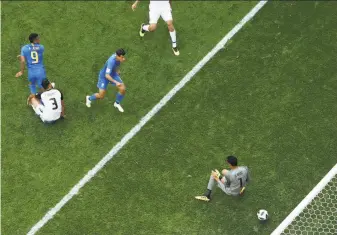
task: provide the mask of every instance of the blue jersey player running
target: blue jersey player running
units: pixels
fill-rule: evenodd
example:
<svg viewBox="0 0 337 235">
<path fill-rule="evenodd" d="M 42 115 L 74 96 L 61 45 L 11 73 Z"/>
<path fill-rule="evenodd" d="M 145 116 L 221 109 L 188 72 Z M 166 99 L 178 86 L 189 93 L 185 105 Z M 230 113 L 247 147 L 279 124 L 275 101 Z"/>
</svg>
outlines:
<svg viewBox="0 0 337 235">
<path fill-rule="evenodd" d="M 104 66 L 100 71 L 97 85 L 99 92 L 94 94 L 90 96 L 86 96 L 86 106 L 91 108 L 91 102 L 97 99 L 103 99 L 105 95 L 107 87 L 109 83 L 117 87 L 118 91 L 116 96 L 116 100 L 114 103 L 114 107 L 118 109 L 120 112 L 124 112 L 124 110 L 120 104 L 124 97 L 126 92 L 126 88 L 124 84 L 119 75 L 120 73 L 119 67 L 120 63 L 125 61 L 125 51 L 122 49 L 118 49 L 113 55 L 109 57 Z"/>
<path fill-rule="evenodd" d="M 28 69 L 28 76 L 29 86 L 31 94 L 36 94 L 36 84 L 42 90 L 42 80 L 46 79 L 46 75 L 44 66 L 43 61 L 44 46 L 40 44 L 40 36 L 36 33 L 29 34 L 30 45 L 29 43 L 21 48 L 21 54 L 19 55 L 20 59 L 20 71 L 16 75 L 17 78 L 23 75 L 25 67 L 26 62 Z"/>
</svg>

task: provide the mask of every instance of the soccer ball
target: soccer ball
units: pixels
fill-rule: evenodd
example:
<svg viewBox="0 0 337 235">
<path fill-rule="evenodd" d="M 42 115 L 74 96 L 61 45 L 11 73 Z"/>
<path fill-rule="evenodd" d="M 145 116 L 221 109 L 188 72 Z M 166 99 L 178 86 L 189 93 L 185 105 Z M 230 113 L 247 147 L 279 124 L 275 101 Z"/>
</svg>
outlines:
<svg viewBox="0 0 337 235">
<path fill-rule="evenodd" d="M 268 212 L 266 210 L 262 209 L 258 211 L 257 216 L 260 221 L 266 221 L 268 218 Z"/>
</svg>

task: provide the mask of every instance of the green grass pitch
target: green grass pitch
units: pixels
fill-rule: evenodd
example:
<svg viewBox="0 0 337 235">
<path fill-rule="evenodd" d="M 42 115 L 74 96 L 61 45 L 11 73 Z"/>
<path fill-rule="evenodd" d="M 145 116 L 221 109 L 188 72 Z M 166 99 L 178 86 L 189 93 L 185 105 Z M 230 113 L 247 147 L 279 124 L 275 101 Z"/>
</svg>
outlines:
<svg viewBox="0 0 337 235">
<path fill-rule="evenodd" d="M 320 180 L 336 162 L 337 140 L 337 74 L 336 70 L 337 28 L 336 2 L 269 2 L 186 86 L 134 137 L 110 163 L 37 234 L 67 234 L 71 235 L 96 234 L 269 234 Z M 160 21 L 157 31 L 140 40 L 138 33 L 140 23 L 147 21 L 148 3 L 142 1 L 136 12 L 131 11 L 131 1 L 86 2 L 34 2 L 6 1 L 1 3 L 1 119 L 2 193 L 1 234 L 8 235 L 24 234 L 80 180 L 196 63 L 254 6 L 257 2 L 191 2 L 173 1 L 173 14 L 181 54 L 178 58 L 172 54 L 169 35 L 164 23 Z M 51 126 L 44 126 L 25 102 L 29 92 L 26 74 L 20 80 L 14 77 L 20 66 L 16 57 L 31 32 L 38 32 L 45 47 L 45 63 L 48 78 L 64 92 L 67 119 Z M 197 202 L 193 197 L 204 192 L 211 169 L 224 167 L 224 158 L 229 154 L 238 155 L 240 163 L 250 167 L 253 180 L 243 198 L 231 198 L 216 190 L 210 203 Z M 94 103 L 89 110 L 84 103 L 85 95 L 95 92 L 98 73 L 108 56 L 121 46 L 127 50 L 127 62 L 121 66 L 122 77 L 128 89 L 123 106 L 126 112 L 122 114 L 112 107 L 116 91 L 110 87 L 105 100 Z M 261 208 L 268 209 L 270 216 L 269 224 L 260 225 L 255 214 Z"/>
</svg>

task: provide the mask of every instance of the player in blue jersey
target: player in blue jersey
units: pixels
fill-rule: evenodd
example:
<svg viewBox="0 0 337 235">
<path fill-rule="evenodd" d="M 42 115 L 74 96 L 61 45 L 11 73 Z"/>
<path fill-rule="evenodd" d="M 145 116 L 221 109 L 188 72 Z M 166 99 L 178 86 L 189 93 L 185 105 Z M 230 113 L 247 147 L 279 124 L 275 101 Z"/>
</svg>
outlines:
<svg viewBox="0 0 337 235">
<path fill-rule="evenodd" d="M 44 66 L 43 61 L 44 46 L 40 44 L 40 36 L 36 33 L 29 34 L 30 45 L 29 43 L 21 48 L 21 54 L 19 55 L 20 59 L 20 71 L 16 75 L 17 78 L 23 75 L 25 67 L 25 63 L 27 64 L 28 72 L 28 76 L 29 86 L 31 94 L 36 94 L 36 85 L 42 90 L 42 80 L 46 79 L 46 75 Z"/>
<path fill-rule="evenodd" d="M 118 109 L 120 112 L 124 112 L 124 110 L 120 104 L 124 97 L 126 92 L 126 88 L 123 82 L 120 77 L 120 72 L 119 67 L 120 63 L 125 61 L 125 56 L 126 52 L 122 49 L 118 49 L 113 55 L 109 57 L 104 66 L 100 71 L 97 85 L 99 92 L 94 94 L 90 96 L 86 96 L 86 106 L 91 108 L 91 102 L 97 99 L 103 99 L 105 95 L 107 87 L 109 83 L 117 87 L 118 91 L 115 102 L 114 103 L 114 107 Z"/>
</svg>

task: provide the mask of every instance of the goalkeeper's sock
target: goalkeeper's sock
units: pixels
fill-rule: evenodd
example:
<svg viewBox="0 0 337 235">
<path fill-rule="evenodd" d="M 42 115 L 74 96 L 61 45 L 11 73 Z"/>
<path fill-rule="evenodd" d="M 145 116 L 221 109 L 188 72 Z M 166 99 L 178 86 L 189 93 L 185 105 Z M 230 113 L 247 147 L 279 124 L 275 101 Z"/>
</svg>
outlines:
<svg viewBox="0 0 337 235">
<path fill-rule="evenodd" d="M 94 94 L 90 96 L 89 99 L 91 101 L 96 100 L 97 99 L 95 94 Z"/>
<path fill-rule="evenodd" d="M 148 32 L 149 30 L 149 25 L 143 25 L 142 28 L 143 30 Z"/>
<path fill-rule="evenodd" d="M 207 192 L 205 194 L 206 197 L 210 199 L 211 194 L 212 190 L 207 189 Z"/>
</svg>

